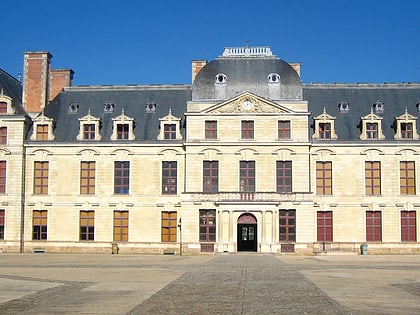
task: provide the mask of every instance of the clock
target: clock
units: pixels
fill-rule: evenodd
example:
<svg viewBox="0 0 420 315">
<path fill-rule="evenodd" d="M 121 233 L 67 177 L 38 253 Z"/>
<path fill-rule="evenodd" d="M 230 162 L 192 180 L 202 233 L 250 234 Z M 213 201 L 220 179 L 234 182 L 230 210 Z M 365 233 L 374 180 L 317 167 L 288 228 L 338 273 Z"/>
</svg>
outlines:
<svg viewBox="0 0 420 315">
<path fill-rule="evenodd" d="M 247 99 L 242 103 L 243 110 L 244 109 L 251 109 L 253 105 L 251 100 Z"/>
</svg>

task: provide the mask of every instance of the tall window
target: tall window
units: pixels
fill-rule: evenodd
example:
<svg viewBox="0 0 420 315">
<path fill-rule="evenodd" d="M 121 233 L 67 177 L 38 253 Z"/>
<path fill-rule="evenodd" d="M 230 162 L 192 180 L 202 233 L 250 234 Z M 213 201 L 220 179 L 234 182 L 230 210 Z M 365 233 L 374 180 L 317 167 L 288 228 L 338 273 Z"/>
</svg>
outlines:
<svg viewBox="0 0 420 315">
<path fill-rule="evenodd" d="M 87 211 L 85 210 L 81 210 L 80 213 L 80 240 L 83 241 L 93 241 L 94 239 L 94 222 L 95 212 L 91 210 Z"/>
<path fill-rule="evenodd" d="M 176 139 L 176 124 L 165 124 L 164 127 L 164 139 L 173 140 L 171 139 Z"/>
<path fill-rule="evenodd" d="M 331 123 L 319 123 L 319 138 L 322 139 L 331 139 Z"/>
<path fill-rule="evenodd" d="M 413 124 L 411 123 L 405 123 L 401 122 L 401 138 L 404 139 L 413 139 Z"/>
<path fill-rule="evenodd" d="M 276 164 L 276 191 L 279 193 L 285 193 L 292 192 L 292 161 L 277 161 Z"/>
<path fill-rule="evenodd" d="M 254 139 L 254 121 L 250 120 L 244 120 L 242 121 L 241 122 L 241 138 L 244 139 Z"/>
<path fill-rule="evenodd" d="M 36 127 L 36 140 L 48 140 L 48 125 L 46 124 L 37 124 Z"/>
<path fill-rule="evenodd" d="M 240 161 L 240 192 L 255 192 L 255 161 Z"/>
<path fill-rule="evenodd" d="M 0 161 L 0 194 L 2 194 L 6 193 L 6 168 L 7 166 L 6 161 Z"/>
<path fill-rule="evenodd" d="M 114 212 L 114 232 L 113 230 L 114 237 L 114 241 L 128 241 L 128 233 L 129 223 L 128 218 L 129 220 L 129 215 L 128 211 L 124 211 L 116 210 Z"/>
<path fill-rule="evenodd" d="M 376 161 L 376 162 L 365 161 L 365 187 L 366 195 L 380 195 L 381 193 L 381 175 L 380 162 Z"/>
<path fill-rule="evenodd" d="M 417 241 L 416 232 L 417 234 L 416 221 L 416 211 L 401 211 L 401 241 L 404 242 L 415 242 Z"/>
<path fill-rule="evenodd" d="M 283 209 L 279 210 L 279 240 L 282 242 L 295 242 L 296 240 L 296 210 L 292 210 Z"/>
<path fill-rule="evenodd" d="M 162 194 L 177 194 L 177 162 L 175 161 L 166 161 L 162 162 Z"/>
<path fill-rule="evenodd" d="M 2 145 L 6 145 L 7 143 L 7 127 L 0 127 L 0 144 Z"/>
<path fill-rule="evenodd" d="M 93 161 L 88 162 L 86 161 L 82 161 L 81 164 L 80 185 L 80 194 L 95 194 L 95 167 L 96 163 Z"/>
<path fill-rule="evenodd" d="M 333 222 L 332 211 L 318 211 L 317 214 L 317 241 L 320 242 L 332 242 L 333 240 Z"/>
<path fill-rule="evenodd" d="M 218 192 L 218 161 L 203 161 L 203 191 L 205 192 L 209 192 L 213 193 Z"/>
<path fill-rule="evenodd" d="M 45 210 L 34 210 L 33 213 L 33 240 L 47 240 L 47 211 Z"/>
<path fill-rule="evenodd" d="M 49 167 L 49 162 L 47 161 L 38 161 L 34 162 L 34 194 L 48 194 L 48 189 Z"/>
<path fill-rule="evenodd" d="M 217 139 L 217 121 L 205 121 L 205 139 Z"/>
<path fill-rule="evenodd" d="M 415 162 L 413 161 L 401 161 L 400 164 L 400 193 L 404 195 L 415 195 L 416 193 L 415 169 Z"/>
<path fill-rule="evenodd" d="M 0 209 L 0 240 L 4 240 L 4 236 L 5 220 L 5 211 L 4 209 Z"/>
<path fill-rule="evenodd" d="M 366 211 L 366 241 L 381 242 L 382 240 L 382 228 L 381 211 Z"/>
<path fill-rule="evenodd" d="M 163 210 L 161 220 L 162 218 L 161 227 L 161 238 L 162 242 L 176 242 L 177 240 L 177 212 L 175 211 L 164 211 Z"/>
<path fill-rule="evenodd" d="M 378 139 L 378 123 L 366 123 L 366 133 L 367 139 Z"/>
<path fill-rule="evenodd" d="M 129 194 L 130 165 L 129 161 L 116 161 L 114 167 L 114 194 Z"/>
<path fill-rule="evenodd" d="M 83 139 L 88 140 L 95 140 L 95 124 L 84 124 L 83 127 Z"/>
<path fill-rule="evenodd" d="M 290 139 L 290 121 L 288 120 L 280 120 L 282 121 L 278 121 L 278 139 Z"/>
<path fill-rule="evenodd" d="M 316 164 L 316 186 L 317 194 L 320 195 L 332 195 L 332 162 L 327 162 L 317 161 Z"/>
<path fill-rule="evenodd" d="M 129 139 L 129 124 L 117 124 L 117 139 L 120 140 L 125 140 Z"/>
<path fill-rule="evenodd" d="M 200 227 L 199 225 L 200 231 L 200 235 L 199 237 L 201 242 L 215 242 L 216 240 L 216 210 L 208 209 L 203 209 L 205 210 L 200 210 L 199 215 Z"/>
</svg>

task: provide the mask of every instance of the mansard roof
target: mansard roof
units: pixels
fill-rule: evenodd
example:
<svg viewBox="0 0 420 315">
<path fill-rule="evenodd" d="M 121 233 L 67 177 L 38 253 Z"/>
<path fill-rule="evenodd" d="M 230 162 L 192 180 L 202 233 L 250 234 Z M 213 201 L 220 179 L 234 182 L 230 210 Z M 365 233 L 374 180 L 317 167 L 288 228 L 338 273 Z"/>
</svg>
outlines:
<svg viewBox="0 0 420 315">
<path fill-rule="evenodd" d="M 22 103 L 22 90 L 23 90 L 21 82 L 0 68 L 0 93 L 5 95 L 11 98 L 13 102 L 13 105 L 16 109 L 16 114 L 27 114 L 23 108 Z"/>
</svg>

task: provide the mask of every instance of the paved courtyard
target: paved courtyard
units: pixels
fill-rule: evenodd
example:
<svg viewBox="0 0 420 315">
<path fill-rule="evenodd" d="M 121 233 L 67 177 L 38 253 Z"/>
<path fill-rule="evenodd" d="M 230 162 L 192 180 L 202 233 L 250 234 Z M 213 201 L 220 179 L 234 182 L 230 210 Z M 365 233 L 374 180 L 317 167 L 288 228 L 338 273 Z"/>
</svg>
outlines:
<svg viewBox="0 0 420 315">
<path fill-rule="evenodd" d="M 195 314 L 420 314 L 420 256 L 403 255 L 375 256 L 280 256 L 249 253 L 245 254 L 223 254 L 211 256 L 92 255 L 30 254 L 0 254 L 0 314 L 38 314 Z"/>
</svg>

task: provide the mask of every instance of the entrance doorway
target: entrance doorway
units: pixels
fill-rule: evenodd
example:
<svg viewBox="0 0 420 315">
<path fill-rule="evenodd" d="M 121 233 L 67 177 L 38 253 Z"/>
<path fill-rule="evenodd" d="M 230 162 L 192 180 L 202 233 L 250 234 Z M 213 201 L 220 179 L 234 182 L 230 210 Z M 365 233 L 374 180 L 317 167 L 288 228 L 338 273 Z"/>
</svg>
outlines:
<svg viewBox="0 0 420 315">
<path fill-rule="evenodd" d="M 238 218 L 237 225 L 237 251 L 257 251 L 257 221 L 255 217 L 251 214 L 245 213 Z"/>
</svg>

